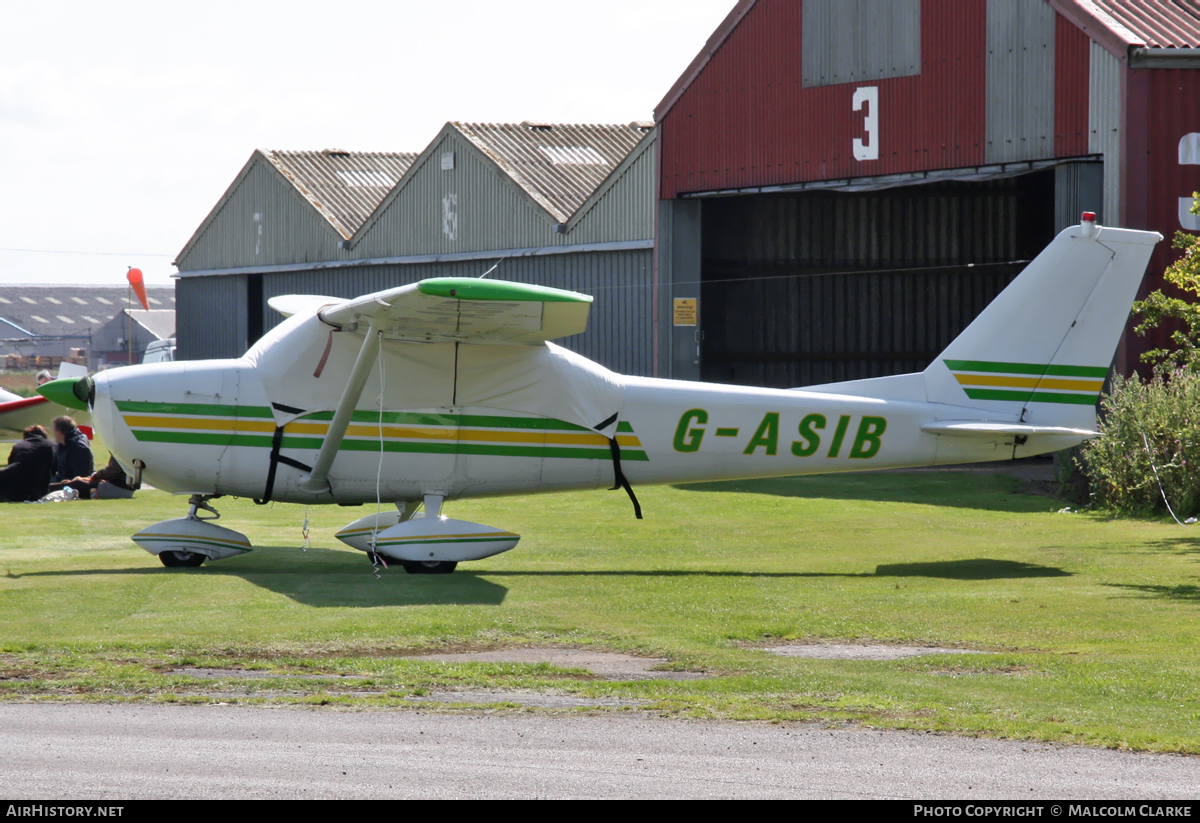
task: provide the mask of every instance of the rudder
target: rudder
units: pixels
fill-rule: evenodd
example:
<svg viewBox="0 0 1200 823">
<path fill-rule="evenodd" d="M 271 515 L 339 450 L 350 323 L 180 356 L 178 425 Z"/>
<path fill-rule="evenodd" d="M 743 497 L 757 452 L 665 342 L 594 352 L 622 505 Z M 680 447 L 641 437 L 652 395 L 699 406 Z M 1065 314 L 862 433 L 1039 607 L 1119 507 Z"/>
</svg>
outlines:
<svg viewBox="0 0 1200 823">
<path fill-rule="evenodd" d="M 1087 221 L 1062 231 L 923 372 L 928 401 L 984 410 L 1022 423 L 1091 429 L 1094 425 L 1096 403 L 1154 246 L 1163 238 L 1159 233 L 1096 226 Z"/>
</svg>

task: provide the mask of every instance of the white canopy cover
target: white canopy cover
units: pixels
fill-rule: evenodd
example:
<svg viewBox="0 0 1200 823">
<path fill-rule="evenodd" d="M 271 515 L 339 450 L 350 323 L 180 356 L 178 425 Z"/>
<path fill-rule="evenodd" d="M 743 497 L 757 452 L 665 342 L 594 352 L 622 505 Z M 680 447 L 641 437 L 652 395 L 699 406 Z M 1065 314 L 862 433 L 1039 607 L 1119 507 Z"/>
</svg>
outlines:
<svg viewBox="0 0 1200 823">
<path fill-rule="evenodd" d="M 547 334 L 565 330 L 561 315 L 552 318 L 551 311 L 559 308 L 577 313 L 583 300 L 564 300 L 562 307 L 532 299 L 511 303 L 522 318 L 521 342 L 495 341 L 475 325 L 461 342 L 455 340 L 455 313 L 446 311 L 448 327 L 431 331 L 427 320 L 417 337 L 403 318 L 417 301 L 465 305 L 464 319 L 477 303 L 449 295 L 443 282 L 440 294 L 420 293 L 416 288 L 437 280 L 424 282 L 349 301 L 336 298 L 293 296 L 272 299 L 271 306 L 294 315 L 265 335 L 245 356 L 261 377 L 279 426 L 303 413 L 335 410 L 347 386 L 347 381 L 371 322 L 384 334 L 380 357 L 366 382 L 357 406 L 361 410 L 380 408 L 381 385 L 384 410 L 435 409 L 478 407 L 539 415 L 611 434 L 623 404 L 624 383 L 621 376 L 540 336 L 528 320 L 530 306 L 549 306 L 543 325 Z M 506 302 L 493 297 L 482 303 L 491 317 L 504 312 Z M 587 311 L 571 319 L 573 332 L 582 331 Z M 515 285 L 494 281 L 494 287 Z M 300 411 L 280 410 L 279 405 Z"/>
</svg>

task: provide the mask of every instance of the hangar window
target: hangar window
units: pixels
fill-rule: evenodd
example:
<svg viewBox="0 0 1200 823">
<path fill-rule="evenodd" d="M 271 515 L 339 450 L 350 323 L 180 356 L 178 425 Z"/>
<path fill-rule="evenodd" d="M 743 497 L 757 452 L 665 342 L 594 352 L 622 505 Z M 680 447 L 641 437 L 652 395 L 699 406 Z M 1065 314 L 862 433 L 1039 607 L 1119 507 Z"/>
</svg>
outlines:
<svg viewBox="0 0 1200 823">
<path fill-rule="evenodd" d="M 916 75 L 921 72 L 921 0 L 806 0 L 802 9 L 801 61 L 804 88 Z"/>
</svg>

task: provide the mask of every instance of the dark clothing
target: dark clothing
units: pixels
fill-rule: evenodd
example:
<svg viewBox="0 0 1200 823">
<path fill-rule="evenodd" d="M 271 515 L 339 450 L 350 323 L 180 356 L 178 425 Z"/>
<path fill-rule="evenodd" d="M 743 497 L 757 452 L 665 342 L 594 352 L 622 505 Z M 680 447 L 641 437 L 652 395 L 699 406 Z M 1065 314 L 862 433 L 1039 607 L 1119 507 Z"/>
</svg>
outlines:
<svg viewBox="0 0 1200 823">
<path fill-rule="evenodd" d="M 49 491 L 56 491 L 69 486 L 79 492 L 81 499 L 90 499 L 92 491 L 98 488 L 101 482 L 105 481 L 119 488 L 132 491 L 132 487 L 128 483 L 126 475 L 114 456 L 110 456 L 109 462 L 105 468 L 94 473 L 88 478 L 77 481 L 73 479 L 55 482 L 49 485 Z"/>
<path fill-rule="evenodd" d="M 39 499 L 47 493 L 54 456 L 53 444 L 47 439 L 34 433 L 13 446 L 6 466 L 0 470 L 0 500 L 13 502 Z"/>
<path fill-rule="evenodd" d="M 94 459 L 86 435 L 77 428 L 65 437 L 65 443 L 56 447 L 55 452 L 55 468 L 52 480 L 56 482 L 72 480 L 77 477 L 89 477 L 94 471 Z"/>
<path fill-rule="evenodd" d="M 129 490 L 133 490 L 133 486 L 129 484 L 127 475 L 114 456 L 110 455 L 110 459 L 105 468 L 98 471 L 92 476 L 92 488 L 98 486 L 101 481 L 105 481 L 122 489 Z"/>
</svg>

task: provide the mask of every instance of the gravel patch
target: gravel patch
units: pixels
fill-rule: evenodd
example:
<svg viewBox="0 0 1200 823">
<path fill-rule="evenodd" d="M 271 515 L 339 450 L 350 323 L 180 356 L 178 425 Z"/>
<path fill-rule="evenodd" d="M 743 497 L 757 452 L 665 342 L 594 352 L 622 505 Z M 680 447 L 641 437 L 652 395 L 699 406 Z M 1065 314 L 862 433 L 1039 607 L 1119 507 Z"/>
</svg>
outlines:
<svg viewBox="0 0 1200 823">
<path fill-rule="evenodd" d="M 280 678 L 302 680 L 330 679 L 335 678 L 351 680 L 356 679 L 367 679 L 367 675 L 312 674 L 296 673 L 281 673 L 258 670 L 211 668 L 199 667 L 195 668 L 182 668 L 165 670 L 164 674 L 185 676 L 203 679 L 273 679 Z"/>
<path fill-rule="evenodd" d="M 987 653 L 982 651 L 953 648 L 879 645 L 828 644 L 810 644 L 806 645 L 787 645 L 768 647 L 762 650 L 779 656 L 820 659 L 855 660 L 895 660 L 930 655 L 944 654 L 965 655 Z"/>
<path fill-rule="evenodd" d="M 635 707 L 643 705 L 648 701 L 641 700 L 599 697 L 583 697 L 523 692 L 464 692 L 434 692 L 424 697 L 411 697 L 407 699 L 453 704 L 457 703 L 468 704 L 509 703 L 530 707 L 558 709 L 565 708 L 588 708 Z"/>
<path fill-rule="evenodd" d="M 704 673 L 653 670 L 669 662 L 666 658 L 637 657 L 619 653 L 574 649 L 550 648 L 512 648 L 475 652 L 427 655 L 420 658 L 448 663 L 477 662 L 536 664 L 543 663 L 565 668 L 582 668 L 605 679 L 617 681 L 652 679 L 675 680 L 692 680 L 707 677 Z"/>
</svg>

